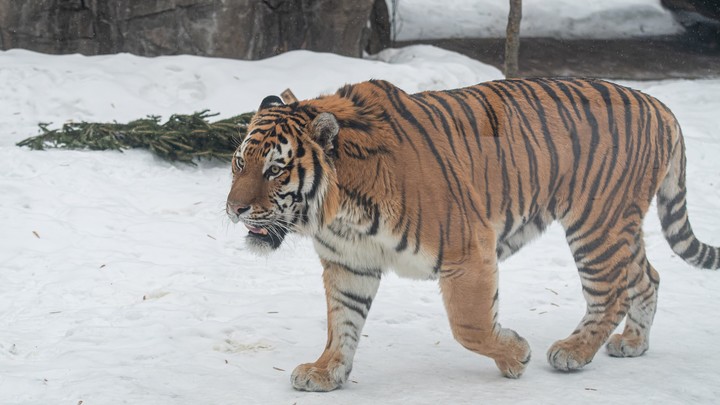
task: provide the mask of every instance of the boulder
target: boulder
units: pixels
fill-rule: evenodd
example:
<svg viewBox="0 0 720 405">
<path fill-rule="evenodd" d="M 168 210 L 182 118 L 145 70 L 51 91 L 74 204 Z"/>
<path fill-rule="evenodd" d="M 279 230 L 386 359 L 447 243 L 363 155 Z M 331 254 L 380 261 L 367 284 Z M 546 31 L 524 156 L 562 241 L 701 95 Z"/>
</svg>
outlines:
<svg viewBox="0 0 720 405">
<path fill-rule="evenodd" d="M 304 49 L 360 57 L 369 37 L 368 24 L 374 0 L 162 0 L 148 1 L 126 0 L 0 0 L 0 49 L 22 48 L 48 53 L 79 53 L 88 55 L 126 52 L 146 56 L 185 54 L 245 59 L 261 59 L 289 50 Z"/>
</svg>

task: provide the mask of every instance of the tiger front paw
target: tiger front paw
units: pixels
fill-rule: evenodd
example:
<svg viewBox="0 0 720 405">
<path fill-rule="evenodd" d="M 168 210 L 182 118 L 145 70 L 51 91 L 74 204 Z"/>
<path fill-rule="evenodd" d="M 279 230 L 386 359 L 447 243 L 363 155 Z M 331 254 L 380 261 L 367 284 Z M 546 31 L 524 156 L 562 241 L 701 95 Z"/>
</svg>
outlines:
<svg viewBox="0 0 720 405">
<path fill-rule="evenodd" d="M 340 364 L 334 367 L 326 365 L 322 366 L 316 363 L 306 363 L 296 367 L 292 373 L 291 377 L 291 381 L 293 388 L 303 391 L 326 392 L 339 388 L 347 379 L 350 372 L 344 365 Z"/>
<path fill-rule="evenodd" d="M 531 358 L 531 350 L 528 342 L 514 331 L 510 329 L 503 328 L 499 336 L 505 347 L 503 351 L 506 355 L 495 359 L 496 365 L 505 377 L 514 379 L 520 377 L 524 372 Z"/>
</svg>

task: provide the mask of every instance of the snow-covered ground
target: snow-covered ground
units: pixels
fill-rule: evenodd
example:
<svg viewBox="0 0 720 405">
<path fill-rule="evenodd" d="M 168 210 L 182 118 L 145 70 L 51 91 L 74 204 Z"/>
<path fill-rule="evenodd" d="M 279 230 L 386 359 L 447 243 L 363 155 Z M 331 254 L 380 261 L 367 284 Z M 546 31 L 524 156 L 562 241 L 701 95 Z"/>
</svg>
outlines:
<svg viewBox="0 0 720 405">
<path fill-rule="evenodd" d="M 575 0 L 522 0 L 521 37 L 593 38 L 604 39 L 677 34 L 682 31 L 681 25 L 674 21 L 671 13 L 662 7 L 659 0 L 607 0 L 597 1 Z M 416 39 L 505 37 L 509 5 L 509 0 L 387 0 L 391 10 L 396 6 L 394 30 L 397 40 L 412 40 Z"/>
<path fill-rule="evenodd" d="M 386 277 L 370 313 L 350 380 L 343 389 L 325 394 L 295 392 L 289 384 L 290 371 L 299 363 L 314 360 L 325 344 L 325 307 L 320 266 L 309 241 L 290 238 L 280 252 L 267 259 L 252 256 L 243 246 L 244 228 L 231 225 L 223 212 L 230 179 L 229 165 L 205 162 L 194 168 L 160 161 L 147 152 L 31 151 L 13 145 L 36 131 L 37 122 L 60 124 L 66 120 L 125 121 L 151 114 L 187 113 L 207 108 L 227 116 L 254 109 L 263 97 L 290 87 L 301 99 L 331 92 L 343 83 L 375 78 L 387 79 L 410 91 L 456 87 L 501 77 L 496 69 L 429 46 L 386 51 L 373 61 L 296 51 L 263 61 L 249 62 L 181 56 L 149 59 L 125 55 L 93 57 L 43 55 L 17 50 L 0 53 L 0 219 L 0 404 L 301 404 L 610 403 L 718 403 L 720 399 L 720 318 L 717 313 L 720 272 L 695 270 L 674 256 L 662 237 L 654 210 L 645 225 L 650 258 L 662 276 L 659 307 L 649 353 L 637 359 L 614 359 L 601 352 L 583 371 L 566 374 L 553 371 L 543 358 L 550 343 L 570 333 L 585 310 L 577 275 L 560 227 L 552 227 L 544 237 L 501 265 L 501 320 L 527 338 L 535 353 L 525 375 L 519 381 L 502 378 L 492 361 L 465 350 L 452 339 L 436 283 Z M 720 245 L 720 80 L 631 83 L 668 103 L 682 122 L 688 148 L 689 206 L 695 232 L 706 242 Z"/>
</svg>

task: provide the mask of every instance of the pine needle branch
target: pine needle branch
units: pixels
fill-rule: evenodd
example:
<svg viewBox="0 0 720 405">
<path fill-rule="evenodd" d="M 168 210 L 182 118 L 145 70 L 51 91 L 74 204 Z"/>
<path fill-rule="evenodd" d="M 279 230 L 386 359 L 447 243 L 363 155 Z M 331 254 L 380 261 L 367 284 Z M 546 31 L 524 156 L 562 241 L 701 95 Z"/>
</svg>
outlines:
<svg viewBox="0 0 720 405">
<path fill-rule="evenodd" d="M 66 123 L 59 129 L 49 129 L 51 123 L 39 123 L 40 134 L 17 143 L 17 146 L 25 146 L 36 151 L 50 148 L 104 150 L 116 150 L 120 151 L 133 148 L 142 148 L 150 150 L 163 159 L 182 162 L 195 165 L 195 159 L 217 159 L 225 161 L 230 160 L 233 152 L 245 136 L 248 124 L 254 113 L 247 113 L 210 123 L 207 118 L 218 116 L 205 110 L 190 115 L 174 114 L 165 123 L 161 123 L 160 117 L 152 115 L 126 123 L 94 123 L 88 122 Z"/>
</svg>

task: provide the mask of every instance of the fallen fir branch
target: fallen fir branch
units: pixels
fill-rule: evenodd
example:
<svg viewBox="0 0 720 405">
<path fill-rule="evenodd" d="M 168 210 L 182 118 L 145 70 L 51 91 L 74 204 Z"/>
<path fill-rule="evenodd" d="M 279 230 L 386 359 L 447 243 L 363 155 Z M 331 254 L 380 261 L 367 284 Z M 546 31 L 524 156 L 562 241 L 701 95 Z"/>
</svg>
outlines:
<svg viewBox="0 0 720 405">
<path fill-rule="evenodd" d="M 245 136 L 248 124 L 254 113 L 245 113 L 226 119 L 210 123 L 207 119 L 219 114 L 211 114 L 206 110 L 189 115 L 175 114 L 162 124 L 159 116 L 151 116 L 126 123 L 104 123 L 74 122 L 66 123 L 59 129 L 49 129 L 49 124 L 40 122 L 39 127 L 42 133 L 19 142 L 18 146 L 26 146 L 34 150 L 42 150 L 49 148 L 104 150 L 121 150 L 135 148 L 147 148 L 163 159 L 193 164 L 196 158 L 230 160 L 233 152 Z"/>
</svg>

